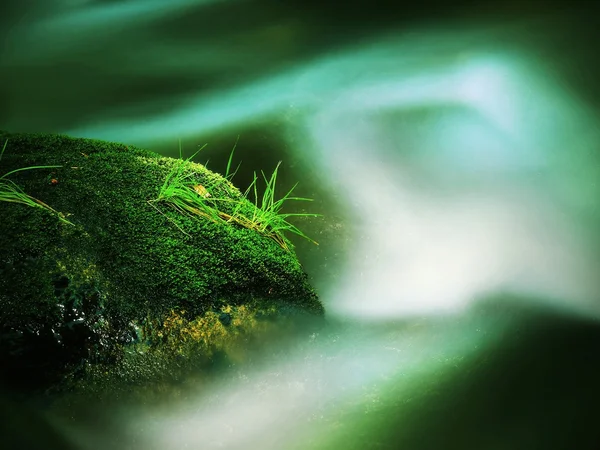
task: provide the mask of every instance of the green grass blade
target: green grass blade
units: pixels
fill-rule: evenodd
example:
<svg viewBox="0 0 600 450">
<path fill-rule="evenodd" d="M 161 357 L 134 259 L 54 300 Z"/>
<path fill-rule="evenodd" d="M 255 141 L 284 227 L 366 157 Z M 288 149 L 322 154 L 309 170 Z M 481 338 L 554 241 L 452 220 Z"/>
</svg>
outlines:
<svg viewBox="0 0 600 450">
<path fill-rule="evenodd" d="M 0 152 L 0 161 L 2 157 L 7 146 L 8 140 L 9 139 L 6 139 L 2 149 Z"/>
<path fill-rule="evenodd" d="M 16 169 L 9 172 L 0 176 L 0 178 L 4 178 L 7 177 L 12 174 L 15 173 L 22 171 L 36 169 L 57 168 L 63 167 L 60 165 L 49 165 L 47 166 L 31 166 L 23 168 Z"/>
<path fill-rule="evenodd" d="M 231 165 L 233 158 L 234 153 L 236 148 L 239 141 L 239 135 L 238 135 L 235 143 L 229 157 L 226 169 L 225 179 L 229 179 Z M 239 164 L 238 167 L 239 169 Z M 237 168 L 236 171 L 237 173 Z"/>
</svg>

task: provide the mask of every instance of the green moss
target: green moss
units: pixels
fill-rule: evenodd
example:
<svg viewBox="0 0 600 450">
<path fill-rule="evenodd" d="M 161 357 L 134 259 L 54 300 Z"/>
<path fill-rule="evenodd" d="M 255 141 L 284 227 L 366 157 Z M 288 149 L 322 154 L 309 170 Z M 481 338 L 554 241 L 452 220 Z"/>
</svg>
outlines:
<svg viewBox="0 0 600 450">
<path fill-rule="evenodd" d="M 184 310 L 194 318 L 227 305 L 237 306 L 262 299 L 294 305 L 321 315 L 323 309 L 295 255 L 283 249 L 274 241 L 252 230 L 186 216 L 172 208 L 162 206 L 160 214 L 148 201 L 156 198 L 166 175 L 177 161 L 148 151 L 115 143 L 53 135 L 11 134 L 0 132 L 0 141 L 9 140 L 2 161 L 2 172 L 33 165 L 58 165 L 63 167 L 15 173 L 12 178 L 27 194 L 39 199 L 64 215 L 74 226 L 67 225 L 49 211 L 17 204 L 0 203 L 2 219 L 0 223 L 0 269 L 3 273 L 0 282 L 0 316 L 2 327 L 17 327 L 32 323 L 48 324 L 60 317 L 53 284 L 58 276 L 65 276 L 75 286 L 93 282 L 103 296 L 106 315 L 116 324 L 122 325 L 154 318 L 161 320 L 173 311 Z M 194 164 L 199 180 L 219 177 L 198 164 Z M 239 195 L 239 191 L 231 189 L 230 195 Z M 50 177 L 59 181 L 55 184 L 49 183 Z"/>
</svg>

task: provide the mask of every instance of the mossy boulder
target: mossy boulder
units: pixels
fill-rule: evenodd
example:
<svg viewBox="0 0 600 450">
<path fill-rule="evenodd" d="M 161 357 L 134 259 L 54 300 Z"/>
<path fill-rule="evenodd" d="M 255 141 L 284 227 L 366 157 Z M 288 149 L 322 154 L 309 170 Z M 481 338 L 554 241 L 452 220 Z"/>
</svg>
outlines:
<svg viewBox="0 0 600 450">
<path fill-rule="evenodd" d="M 299 316 L 322 316 L 323 308 L 293 250 L 281 247 L 276 241 L 253 230 L 180 212 L 166 204 L 152 204 L 170 170 L 182 161 L 121 144 L 56 135 L 12 134 L 0 131 L 0 145 L 9 140 L 0 163 L 0 176 L 20 167 L 54 165 L 62 167 L 19 171 L 9 176 L 23 192 L 57 211 L 0 200 L 0 376 L 6 381 L 21 380 L 26 386 L 51 387 L 67 380 L 85 380 L 94 374 L 128 373 L 130 378 L 146 379 L 170 368 L 166 356 L 204 355 L 205 359 L 234 353 L 235 342 L 277 326 L 279 319 L 295 322 Z M 189 168 L 204 186 L 221 177 L 201 165 L 188 162 Z M 240 202 L 246 200 L 229 182 L 228 194 Z M 154 364 L 162 369 L 139 375 Z M 246 208 L 255 207 L 248 201 Z"/>
</svg>

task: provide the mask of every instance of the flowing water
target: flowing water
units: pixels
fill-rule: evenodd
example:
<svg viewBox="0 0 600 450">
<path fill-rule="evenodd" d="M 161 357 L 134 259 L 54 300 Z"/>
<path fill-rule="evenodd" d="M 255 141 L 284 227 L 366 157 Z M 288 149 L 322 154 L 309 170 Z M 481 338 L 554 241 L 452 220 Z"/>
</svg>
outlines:
<svg viewBox="0 0 600 450">
<path fill-rule="evenodd" d="M 326 306 L 329 326 L 284 346 L 268 345 L 248 362 L 185 381 L 178 389 L 168 389 L 159 401 L 124 400 L 98 409 L 92 404 L 67 414 L 41 410 L 39 424 L 14 411 L 14 440 L 47 449 L 54 432 L 79 449 L 397 449 L 593 449 L 600 441 L 593 424 L 599 398 L 600 288 L 600 147 L 597 28 L 592 11 L 555 2 L 542 11 L 532 2 L 507 2 L 499 9 L 456 4 L 433 17 L 422 7 L 396 12 L 383 7 L 255 0 L 85 1 L 8 2 L 1 20 L 0 127 L 11 131 L 45 131 L 124 142 L 176 157 L 180 139 L 188 153 L 207 141 L 211 169 L 223 167 L 238 136 L 237 156 L 244 161 L 237 182 L 243 185 L 254 170 L 273 167 L 281 158 L 283 187 L 300 180 L 297 193 L 316 199 L 306 209 L 324 214 L 324 218 L 301 222 L 303 229 L 321 245 L 297 242 L 297 252 Z"/>
</svg>

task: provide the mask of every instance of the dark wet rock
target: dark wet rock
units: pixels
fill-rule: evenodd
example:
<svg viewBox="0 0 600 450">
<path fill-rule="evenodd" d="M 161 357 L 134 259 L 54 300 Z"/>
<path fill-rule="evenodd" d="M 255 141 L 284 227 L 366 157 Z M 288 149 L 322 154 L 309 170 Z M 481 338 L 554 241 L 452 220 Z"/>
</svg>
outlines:
<svg viewBox="0 0 600 450">
<path fill-rule="evenodd" d="M 18 168 L 36 165 L 57 165 L 61 168 L 28 170 L 11 175 L 11 179 L 27 194 L 49 205 L 56 211 L 0 201 L 0 376 L 0 382 L 26 389 L 62 389 L 101 383 L 107 379 L 139 383 L 180 369 L 192 354 L 203 361 L 223 360 L 236 342 L 264 332 L 279 320 L 295 322 L 302 315 L 321 316 L 324 311 L 293 251 L 282 248 L 276 241 L 247 228 L 221 224 L 183 214 L 168 205 L 150 204 L 176 160 L 118 144 L 62 136 L 0 133 L 0 142 L 9 141 L 0 164 L 0 175 Z M 205 186 L 218 176 L 196 163 L 189 167 Z M 227 195 L 242 196 L 232 185 Z M 58 184 L 47 183 L 51 171 Z"/>
<path fill-rule="evenodd" d="M 221 313 L 219 316 L 219 320 L 222 324 L 226 326 L 230 324 L 232 320 L 232 318 L 231 314 L 225 313 Z"/>
</svg>

